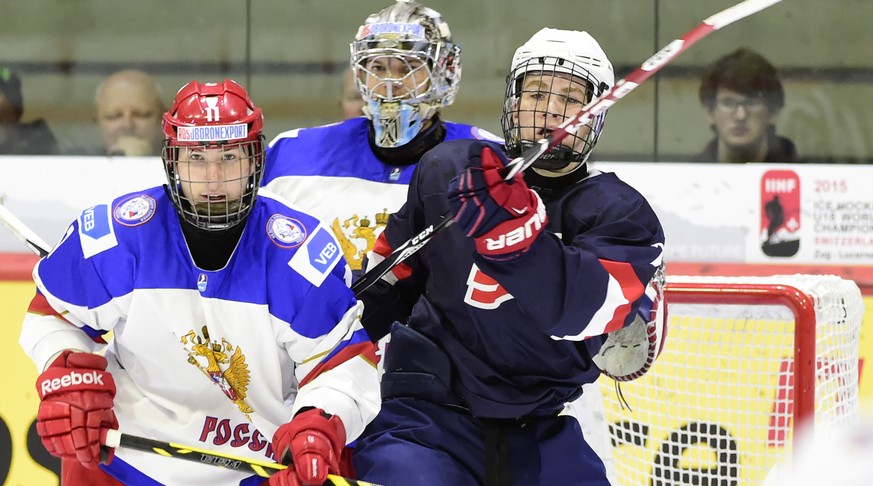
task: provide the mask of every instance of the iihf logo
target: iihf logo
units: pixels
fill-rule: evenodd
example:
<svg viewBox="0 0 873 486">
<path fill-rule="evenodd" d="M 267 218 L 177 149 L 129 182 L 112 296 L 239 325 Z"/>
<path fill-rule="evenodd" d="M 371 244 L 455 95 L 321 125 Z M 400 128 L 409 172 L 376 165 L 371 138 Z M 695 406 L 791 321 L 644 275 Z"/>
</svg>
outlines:
<svg viewBox="0 0 873 486">
<path fill-rule="evenodd" d="M 393 167 L 389 175 L 389 179 L 392 181 L 396 181 L 399 180 L 402 171 L 400 168 L 396 167 L 394 169 Z"/>
<path fill-rule="evenodd" d="M 197 283 L 197 287 L 200 292 L 204 292 L 207 288 L 208 278 L 206 274 L 201 273 L 198 277 Z"/>
</svg>

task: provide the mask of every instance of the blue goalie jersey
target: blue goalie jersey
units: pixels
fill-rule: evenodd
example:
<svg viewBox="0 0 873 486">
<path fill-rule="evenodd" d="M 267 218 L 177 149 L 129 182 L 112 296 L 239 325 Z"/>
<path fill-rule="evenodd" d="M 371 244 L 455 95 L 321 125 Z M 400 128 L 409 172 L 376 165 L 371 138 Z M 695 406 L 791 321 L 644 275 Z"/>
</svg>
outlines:
<svg viewBox="0 0 873 486">
<path fill-rule="evenodd" d="M 332 229 L 352 270 L 360 271 L 365 257 L 386 224 L 390 214 L 398 210 L 406 200 L 407 188 L 419 156 L 392 165 L 379 159 L 370 145 L 368 133 L 370 122 L 364 116 L 333 124 L 284 132 L 271 142 L 267 152 L 266 169 L 262 185 L 293 203 L 297 207 L 317 217 Z M 501 141 L 499 137 L 477 127 L 443 120 L 444 140 L 467 139 L 478 139 Z"/>
</svg>

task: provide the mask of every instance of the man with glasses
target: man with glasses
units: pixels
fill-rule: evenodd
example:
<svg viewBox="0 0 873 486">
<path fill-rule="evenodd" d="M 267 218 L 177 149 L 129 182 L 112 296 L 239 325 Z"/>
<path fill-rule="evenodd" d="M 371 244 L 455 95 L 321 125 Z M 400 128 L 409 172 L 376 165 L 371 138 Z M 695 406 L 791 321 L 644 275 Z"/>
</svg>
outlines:
<svg viewBox="0 0 873 486">
<path fill-rule="evenodd" d="M 785 95 L 775 68 L 762 56 L 746 48 L 740 48 L 716 61 L 704 72 L 699 92 L 699 98 L 715 135 L 695 161 L 736 163 L 755 162 L 799 162 L 794 142 L 776 134 L 776 124 L 784 102 Z"/>
</svg>

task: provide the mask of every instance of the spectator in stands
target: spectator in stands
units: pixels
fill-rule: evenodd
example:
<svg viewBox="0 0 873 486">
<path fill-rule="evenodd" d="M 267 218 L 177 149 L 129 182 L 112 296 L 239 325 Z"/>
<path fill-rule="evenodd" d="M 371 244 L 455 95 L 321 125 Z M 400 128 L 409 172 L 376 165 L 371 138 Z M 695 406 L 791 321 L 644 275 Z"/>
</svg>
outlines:
<svg viewBox="0 0 873 486">
<path fill-rule="evenodd" d="M 163 137 L 161 126 L 161 117 L 165 109 L 161 90 L 153 78 L 144 72 L 136 70 L 123 70 L 111 74 L 98 86 L 95 99 L 96 117 L 103 145 L 100 149 L 91 151 L 96 155 L 131 156 L 141 156 L 160 155 Z"/>
<path fill-rule="evenodd" d="M 27 123 L 22 123 L 23 107 L 22 87 L 20 77 L 8 67 L 0 65 L 0 155 L 31 155 L 58 154 L 58 148 L 56 139 L 44 120 L 40 119 Z"/>
<path fill-rule="evenodd" d="M 343 76 L 340 103 L 342 118 L 347 119 L 360 116 L 364 116 L 363 107 L 364 103 L 360 93 L 357 88 L 354 77 L 354 72 L 350 69 L 346 69 Z"/>
<path fill-rule="evenodd" d="M 699 91 L 699 99 L 715 135 L 695 161 L 736 163 L 755 162 L 799 162 L 794 142 L 776 134 L 777 119 L 784 105 L 784 91 L 776 70 L 763 56 L 749 49 L 741 48 L 724 56 L 708 67 L 703 75 Z"/>
</svg>

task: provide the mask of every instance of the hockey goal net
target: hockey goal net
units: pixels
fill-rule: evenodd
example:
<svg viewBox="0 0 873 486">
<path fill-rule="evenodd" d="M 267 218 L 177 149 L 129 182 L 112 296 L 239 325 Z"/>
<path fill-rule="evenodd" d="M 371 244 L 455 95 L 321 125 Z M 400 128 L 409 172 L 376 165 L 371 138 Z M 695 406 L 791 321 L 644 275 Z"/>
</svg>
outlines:
<svg viewBox="0 0 873 486">
<path fill-rule="evenodd" d="M 794 432 L 798 425 L 830 426 L 851 423 L 858 419 L 858 345 L 864 303 L 856 283 L 833 276 L 790 275 L 767 277 L 668 277 L 666 297 L 669 326 L 665 350 L 648 374 L 638 380 L 620 385 L 620 392 L 630 409 L 616 399 L 615 383 L 607 379 L 602 382 L 618 482 L 620 486 L 715 485 L 761 485 L 775 465 L 791 455 Z"/>
</svg>

